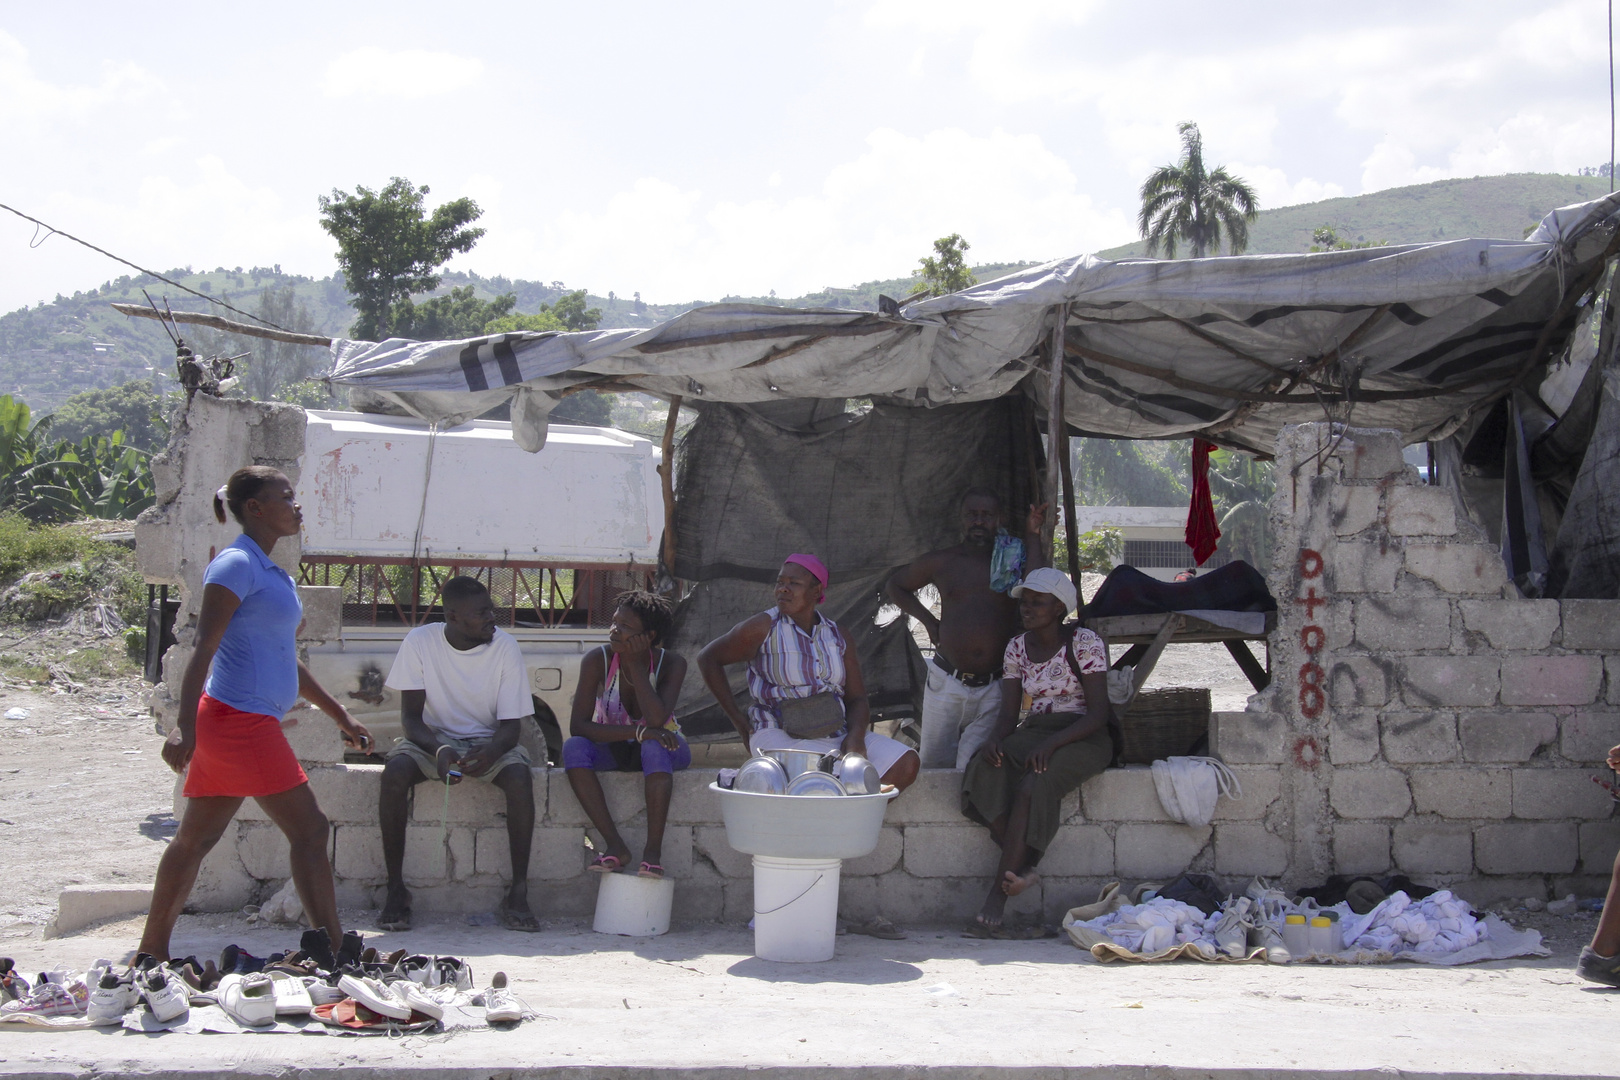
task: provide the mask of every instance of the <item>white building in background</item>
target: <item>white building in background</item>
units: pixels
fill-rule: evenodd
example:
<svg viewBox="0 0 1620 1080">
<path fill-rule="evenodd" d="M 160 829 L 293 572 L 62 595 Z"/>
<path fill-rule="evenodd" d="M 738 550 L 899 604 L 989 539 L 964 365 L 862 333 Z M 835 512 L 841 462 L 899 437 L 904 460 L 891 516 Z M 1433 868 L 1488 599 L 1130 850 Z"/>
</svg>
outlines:
<svg viewBox="0 0 1620 1080">
<path fill-rule="evenodd" d="M 1174 580 L 1176 575 L 1194 567 L 1194 558 L 1185 541 L 1185 532 L 1188 510 L 1187 506 L 1081 506 L 1073 507 L 1078 533 L 1104 528 L 1118 529 L 1124 538 L 1123 555 L 1115 565 L 1130 565 L 1155 578 L 1166 581 Z M 1199 569 L 1201 573 L 1225 564 L 1231 557 L 1223 550 L 1219 550 Z"/>
</svg>

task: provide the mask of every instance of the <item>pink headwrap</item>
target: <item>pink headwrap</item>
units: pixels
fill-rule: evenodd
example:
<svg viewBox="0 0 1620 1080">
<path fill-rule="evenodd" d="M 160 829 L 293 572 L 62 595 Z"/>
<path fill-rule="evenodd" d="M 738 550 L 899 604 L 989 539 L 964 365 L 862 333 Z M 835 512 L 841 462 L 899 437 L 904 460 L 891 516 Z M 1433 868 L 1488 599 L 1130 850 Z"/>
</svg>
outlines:
<svg viewBox="0 0 1620 1080">
<path fill-rule="evenodd" d="M 829 579 L 829 573 L 824 563 L 813 554 L 795 553 L 784 558 L 784 563 L 792 563 L 803 567 L 811 572 L 825 591 Z M 824 602 L 824 597 L 818 603 Z"/>
</svg>

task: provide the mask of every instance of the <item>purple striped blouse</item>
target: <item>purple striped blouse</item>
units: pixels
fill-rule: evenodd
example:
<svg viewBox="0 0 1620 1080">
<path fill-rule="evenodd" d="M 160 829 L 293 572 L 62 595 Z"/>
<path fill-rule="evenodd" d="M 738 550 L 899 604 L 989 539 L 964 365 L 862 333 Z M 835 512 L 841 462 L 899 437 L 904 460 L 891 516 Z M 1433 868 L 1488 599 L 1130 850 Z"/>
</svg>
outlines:
<svg viewBox="0 0 1620 1080">
<path fill-rule="evenodd" d="M 771 630 L 747 668 L 749 692 L 752 700 L 748 711 L 755 731 L 781 727 L 778 705 L 781 701 L 805 698 L 828 690 L 843 698 L 846 676 L 844 657 L 846 643 L 842 633 L 834 622 L 818 611 L 812 630 L 808 633 L 774 607 L 767 612 L 773 619 Z"/>
</svg>

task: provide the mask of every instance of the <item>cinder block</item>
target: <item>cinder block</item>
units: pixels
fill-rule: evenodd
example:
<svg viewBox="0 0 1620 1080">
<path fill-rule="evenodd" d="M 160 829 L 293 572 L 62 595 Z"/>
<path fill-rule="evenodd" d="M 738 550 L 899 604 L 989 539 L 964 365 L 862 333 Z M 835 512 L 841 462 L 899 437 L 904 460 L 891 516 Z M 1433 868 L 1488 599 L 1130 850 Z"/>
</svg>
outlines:
<svg viewBox="0 0 1620 1080">
<path fill-rule="evenodd" d="M 906 828 L 904 840 L 904 865 L 906 872 L 916 877 L 932 878 L 955 877 L 989 877 L 999 863 L 1000 851 L 985 828 L 964 823 L 960 825 L 911 825 Z"/>
<path fill-rule="evenodd" d="M 1184 872 L 1209 842 L 1212 831 L 1210 826 L 1198 827 L 1179 825 L 1130 823 L 1119 826 L 1115 835 L 1115 867 L 1120 876 L 1129 879 L 1169 878 Z"/>
<path fill-rule="evenodd" d="M 333 871 L 337 877 L 351 882 L 378 883 L 386 881 L 386 870 L 383 858 L 380 829 L 375 825 L 346 825 L 339 827 L 334 847 Z M 438 826 L 407 825 L 403 870 L 404 882 L 411 887 L 439 884 L 450 880 L 445 834 Z"/>
<path fill-rule="evenodd" d="M 1482 706 L 1496 704 L 1499 687 L 1499 665 L 1496 659 L 1489 657 L 1465 656 L 1425 656 L 1407 658 L 1403 663 L 1402 695 L 1408 706 Z"/>
<path fill-rule="evenodd" d="M 1567 599 L 1558 602 L 1562 609 L 1562 647 L 1571 650 L 1599 650 L 1610 653 L 1620 651 L 1620 600 L 1594 599 Z"/>
<path fill-rule="evenodd" d="M 1218 821 L 1260 820 L 1281 796 L 1281 768 L 1264 766 L 1240 767 L 1231 769 L 1243 790 L 1240 798 L 1233 799 L 1222 796 L 1218 799 L 1214 819 Z"/>
<path fill-rule="evenodd" d="M 1326 570 L 1329 586 L 1334 593 L 1388 593 L 1394 590 L 1397 576 L 1403 563 L 1402 550 L 1387 543 L 1371 542 L 1341 542 L 1333 545 L 1328 555 Z"/>
<path fill-rule="evenodd" d="M 1347 818 L 1402 818 L 1411 806 L 1411 796 L 1405 774 L 1389 768 L 1335 769 L 1330 786 L 1330 804 L 1339 816 Z"/>
<path fill-rule="evenodd" d="M 1581 868 L 1589 874 L 1611 870 L 1620 849 L 1620 821 L 1583 821 L 1579 827 L 1579 837 Z"/>
<path fill-rule="evenodd" d="M 662 855 L 662 864 L 670 876 L 683 877 L 689 872 L 693 863 L 693 826 L 666 826 Z M 635 872 L 644 851 L 646 836 L 644 818 L 638 818 L 631 822 L 617 822 L 616 827 L 630 851 L 630 869 Z M 590 840 L 593 851 L 606 851 L 606 842 L 595 828 L 587 828 L 583 835 Z M 493 866 L 494 862 L 484 862 L 481 857 L 480 872 L 484 872 L 484 866 Z M 531 869 L 531 877 L 540 876 L 536 870 Z M 584 851 L 581 843 L 582 853 L 594 858 L 594 854 Z"/>
<path fill-rule="evenodd" d="M 1114 874 L 1114 841 L 1105 828 L 1094 825 L 1066 825 L 1061 827 L 1042 859 L 1040 867 L 1043 876 L 1105 877 Z"/>
<path fill-rule="evenodd" d="M 382 766 L 371 765 L 353 766 L 338 764 L 306 767 L 312 793 L 329 820 L 336 824 L 366 824 L 376 827 L 379 821 L 379 800 Z M 421 785 L 430 790 L 431 786 Z"/>
<path fill-rule="evenodd" d="M 1620 744 L 1620 713 L 1583 711 L 1563 719 L 1559 753 L 1566 759 L 1576 762 L 1605 762 L 1610 749 Z"/>
<path fill-rule="evenodd" d="M 582 830 L 566 827 L 536 827 L 531 841 L 529 880 L 564 880 L 576 877 L 584 872 L 586 854 Z M 504 827 L 477 829 L 474 863 L 478 875 L 494 875 L 508 882 L 511 877 L 510 846 L 507 831 Z M 692 871 L 692 829 L 687 826 L 667 826 L 663 850 L 664 865 L 671 876 L 679 878 Z M 639 857 L 644 836 L 637 836 L 631 846 L 633 860 Z"/>
<path fill-rule="evenodd" d="M 1285 742 L 1288 730 L 1285 718 L 1277 713 L 1262 711 L 1212 712 L 1210 730 L 1212 754 L 1228 764 L 1250 763 L 1255 764 L 1281 764 L 1285 758 Z"/>
<path fill-rule="evenodd" d="M 885 818 L 888 823 L 899 825 L 964 822 L 961 807 L 961 792 L 963 773 L 952 769 L 925 769 L 920 771 L 917 780 L 899 796 L 891 801 Z"/>
<path fill-rule="evenodd" d="M 1577 768 L 1549 769 L 1512 769 L 1513 803 L 1513 816 L 1522 819 L 1541 819 L 1564 820 L 1575 818 L 1596 820 L 1610 818 L 1614 802 L 1606 791 L 1590 781 L 1588 770 Z"/>
<path fill-rule="evenodd" d="M 441 782 L 425 780 L 412 788 L 411 822 L 438 825 L 442 819 L 450 824 L 485 826 L 505 821 L 506 797 L 504 792 L 490 783 L 481 780 L 466 779 L 448 788 L 448 814 L 446 818 L 446 788 Z M 543 783 L 537 775 L 535 779 L 537 812 L 542 805 Z M 376 821 L 375 803 L 371 820 Z"/>
<path fill-rule="evenodd" d="M 1389 663 L 1374 657 L 1350 655 L 1336 655 L 1329 658 L 1329 702 L 1333 709 L 1356 708 L 1381 708 L 1388 702 L 1390 683 Z"/>
<path fill-rule="evenodd" d="M 1487 874 L 1521 874 L 1570 873 L 1575 869 L 1578 859 L 1577 825 L 1573 822 L 1545 823 L 1510 822 L 1483 826 L 1475 829 L 1475 862 L 1480 871 Z"/>
<path fill-rule="evenodd" d="M 228 827 L 221 841 L 204 857 L 188 902 L 188 907 L 204 911 L 236 911 L 256 897 L 262 882 L 247 873 L 238 854 L 238 835 L 243 826 Z M 284 868 L 283 877 L 290 873 L 290 868 Z"/>
<path fill-rule="evenodd" d="M 890 873 L 876 879 L 879 911 L 900 925 L 913 926 L 920 924 L 965 922 L 982 907 L 988 883 L 987 877 L 919 878 L 901 873 Z M 1039 889 L 1033 888 L 1008 903 L 1008 913 L 1031 914 L 1040 913 Z M 732 887 L 728 887 L 728 907 Z"/>
<path fill-rule="evenodd" d="M 1455 760 L 1459 756 L 1455 714 L 1448 712 L 1393 712 L 1380 715 L 1381 744 L 1386 760 L 1398 764 L 1431 763 Z"/>
<path fill-rule="evenodd" d="M 145 912 L 150 908 L 153 885 L 149 884 L 107 884 L 103 885 L 69 885 L 59 893 L 57 915 L 50 925 L 48 936 L 66 934 L 103 920 L 134 915 Z"/>
<path fill-rule="evenodd" d="M 1467 873 L 1473 869 L 1473 836 L 1471 827 L 1465 824 L 1404 822 L 1395 826 L 1393 842 L 1394 859 L 1398 868 L 1409 874 Z"/>
<path fill-rule="evenodd" d="M 312 706 L 305 705 L 295 709 L 283 719 L 282 730 L 297 759 L 307 768 L 312 765 L 324 765 L 341 764 L 346 750 L 336 726 L 331 719 Z M 244 811 L 252 803 L 250 799 L 244 806 Z"/>
<path fill-rule="evenodd" d="M 1108 769 L 1086 781 L 1080 789 L 1086 819 L 1090 821 L 1172 821 L 1159 800 L 1149 766 L 1129 766 L 1121 768 Z"/>
<path fill-rule="evenodd" d="M 1457 533 L 1455 497 L 1448 489 L 1436 486 L 1403 486 L 1391 487 L 1388 496 L 1388 527 L 1391 534 L 1397 536 L 1449 536 Z"/>
<path fill-rule="evenodd" d="M 687 825 L 716 824 L 722 821 L 719 797 L 707 788 L 715 779 L 716 768 L 694 768 L 675 773 L 669 815 L 669 823 Z M 563 770 L 551 770 L 555 775 L 550 782 L 567 788 L 567 781 Z"/>
<path fill-rule="evenodd" d="M 1380 492 L 1376 486 L 1335 486 L 1332 491 L 1330 506 L 1330 519 L 1335 533 L 1340 536 L 1355 535 L 1374 525 L 1378 521 Z"/>
<path fill-rule="evenodd" d="M 729 879 L 751 878 L 752 872 L 751 856 L 735 851 L 728 843 L 724 826 L 699 826 L 694 828 L 694 846 L 696 859 L 700 862 L 706 860 L 720 874 Z"/>
<path fill-rule="evenodd" d="M 477 877 L 476 860 L 476 836 L 479 830 L 472 825 L 449 826 L 446 832 L 446 843 L 448 858 L 447 876 L 453 881 L 469 881 Z"/>
<path fill-rule="evenodd" d="M 1215 828 L 1215 868 L 1219 874 L 1276 876 L 1286 872 L 1289 861 L 1288 844 L 1284 839 L 1266 830 L 1264 826 L 1257 824 L 1217 824 Z"/>
<path fill-rule="evenodd" d="M 677 884 L 672 911 L 672 922 L 686 924 L 697 922 L 718 922 L 723 917 L 725 880 L 706 864 L 695 863 L 690 876 L 682 878 Z M 585 875 L 592 878 L 600 875 Z"/>
<path fill-rule="evenodd" d="M 1384 824 L 1368 822 L 1338 822 L 1333 830 L 1334 871 L 1341 874 L 1372 874 L 1386 872 L 1391 866 L 1390 826 Z"/>
<path fill-rule="evenodd" d="M 1377 714 L 1370 710 L 1332 709 L 1329 718 L 1328 743 L 1328 758 L 1334 766 L 1366 763 L 1374 760 L 1379 752 L 1379 727 Z"/>
<path fill-rule="evenodd" d="M 1586 705 L 1596 701 L 1604 670 L 1599 656 L 1587 655 L 1545 656 L 1507 656 L 1502 660 L 1501 675 L 1502 680 L 1501 699 L 1505 705 Z"/>
<path fill-rule="evenodd" d="M 279 828 L 270 824 L 244 823 L 238 826 L 237 853 L 243 867 L 251 877 L 262 880 L 287 878 L 290 873 L 289 844 Z"/>
<path fill-rule="evenodd" d="M 1485 594 L 1498 595 L 1507 583 L 1506 570 L 1500 555 L 1495 549 L 1481 545 L 1458 543 L 1408 544 L 1405 553 L 1405 568 L 1409 573 L 1430 581 L 1446 592 L 1458 594 Z"/>
<path fill-rule="evenodd" d="M 255 416 L 249 415 L 250 452 L 255 460 L 293 462 L 302 457 L 305 449 L 305 430 L 307 419 L 304 410 L 296 406 L 277 403 L 255 403 Z"/>
<path fill-rule="evenodd" d="M 1607 677 L 1607 690 L 1605 699 L 1608 703 L 1620 705 L 1620 656 L 1609 656 L 1604 658 L 1604 664 Z"/>
<path fill-rule="evenodd" d="M 645 800 L 643 775 L 639 772 L 615 772 L 596 773 L 610 811 L 617 820 L 630 820 L 644 813 Z M 544 824 L 550 826 L 586 826 L 591 823 L 575 796 L 563 769 L 546 769 Z M 675 813 L 675 798 L 672 790 L 671 821 Z M 537 775 L 537 798 L 539 788 Z"/>
<path fill-rule="evenodd" d="M 1471 600 L 1459 600 L 1459 608 L 1467 630 L 1483 635 L 1493 649 L 1504 650 L 1535 651 L 1548 648 L 1559 623 L 1559 601 L 1553 600 L 1513 599 Z"/>
<path fill-rule="evenodd" d="M 1502 819 L 1512 815 L 1512 782 L 1508 770 L 1463 768 L 1459 769 L 1425 769 L 1412 771 L 1410 782 L 1416 811 L 1421 814 L 1436 814 L 1449 819 Z"/>
<path fill-rule="evenodd" d="M 1344 434 L 1332 456 L 1344 465 L 1343 479 L 1349 481 L 1366 481 L 1379 480 L 1389 476 L 1406 476 L 1412 471 L 1403 459 L 1403 443 L 1401 433 L 1390 429 L 1354 428 Z M 1323 436 L 1332 439 L 1324 424 Z"/>
<path fill-rule="evenodd" d="M 1354 605 L 1355 639 L 1365 649 L 1412 652 L 1450 648 L 1451 639 L 1451 603 L 1443 598 L 1411 598 L 1392 596 L 1357 600 Z"/>
<path fill-rule="evenodd" d="M 1528 761 L 1540 747 L 1552 742 L 1559 734 L 1556 717 L 1546 713 L 1480 713 L 1468 711 L 1460 714 L 1459 724 L 1464 760 L 1472 762 L 1503 762 L 1516 763 Z"/>
<path fill-rule="evenodd" d="M 846 878 L 886 874 L 899 866 L 904 850 L 904 834 L 901 828 L 886 825 L 880 832 L 877 846 L 872 852 L 864 856 L 843 860 L 842 873 Z"/>
<path fill-rule="evenodd" d="M 296 588 L 303 607 L 303 618 L 297 633 L 298 641 L 336 641 L 341 639 L 343 589 L 338 586 L 312 586 L 300 585 Z"/>
</svg>

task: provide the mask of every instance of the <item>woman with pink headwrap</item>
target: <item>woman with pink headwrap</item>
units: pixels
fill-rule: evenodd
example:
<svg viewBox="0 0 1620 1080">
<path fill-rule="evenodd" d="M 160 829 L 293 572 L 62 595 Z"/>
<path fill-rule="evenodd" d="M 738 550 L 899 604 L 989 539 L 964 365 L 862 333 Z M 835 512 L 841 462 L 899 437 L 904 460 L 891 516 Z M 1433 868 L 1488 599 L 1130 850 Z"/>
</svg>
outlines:
<svg viewBox="0 0 1620 1080">
<path fill-rule="evenodd" d="M 920 763 L 915 751 L 881 734 L 869 733 L 870 711 L 857 655 L 836 624 L 819 611 L 829 576 L 826 566 L 813 555 L 795 553 L 784 561 L 775 585 L 776 607 L 746 619 L 703 648 L 696 661 L 708 688 L 751 750 L 802 748 L 826 753 L 837 750 L 863 755 L 875 766 L 883 782 L 903 790 L 916 779 Z M 746 713 L 739 706 L 728 684 L 725 667 L 746 662 L 751 703 Z M 806 710 L 814 710 L 829 733 L 819 737 L 795 737 L 787 731 Z"/>
</svg>

